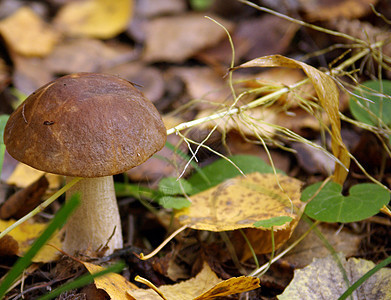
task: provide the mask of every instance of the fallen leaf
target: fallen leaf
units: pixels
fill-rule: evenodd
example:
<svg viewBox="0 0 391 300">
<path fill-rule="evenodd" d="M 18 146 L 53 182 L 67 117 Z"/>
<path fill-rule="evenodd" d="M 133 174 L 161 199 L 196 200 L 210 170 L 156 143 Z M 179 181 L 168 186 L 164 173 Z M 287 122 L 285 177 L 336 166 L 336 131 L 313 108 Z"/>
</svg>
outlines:
<svg viewBox="0 0 391 300">
<path fill-rule="evenodd" d="M 33 168 L 27 165 L 22 163 L 18 163 L 16 167 L 10 176 L 6 180 L 7 185 L 14 185 L 18 187 L 24 188 L 30 185 L 35 181 L 38 180 L 41 176 L 46 174 L 46 177 L 49 182 L 49 189 L 57 189 L 61 186 L 63 176 L 43 172 Z"/>
<path fill-rule="evenodd" d="M 259 287 L 259 279 L 254 277 L 235 277 L 224 281 L 218 278 L 217 276 L 205 262 L 203 268 L 199 274 L 195 277 L 177 284 L 160 286 L 158 289 L 168 300 L 201 300 L 214 299 L 217 297 L 221 297 L 252 290 Z M 146 299 L 157 300 L 162 299 L 156 292 L 151 289 L 146 290 L 142 289 L 135 290 L 129 290 L 128 293 L 132 298 L 130 299 Z"/>
<path fill-rule="evenodd" d="M 322 174 L 328 176 L 332 174 L 334 170 L 334 160 L 329 156 L 325 153 L 309 145 L 303 143 L 295 142 L 290 145 L 296 152 L 296 156 L 298 161 L 298 165 L 302 168 L 309 174 Z M 321 144 L 317 142 L 319 141 L 315 141 L 316 144 Z"/>
<path fill-rule="evenodd" d="M 362 17 L 372 11 L 370 5 L 375 5 L 378 0 L 342 0 L 330 2 L 329 0 L 299 0 L 302 6 L 304 11 L 305 11 L 307 20 L 312 22 L 317 21 L 333 20 L 346 18 L 347 19 L 353 19 Z"/>
<path fill-rule="evenodd" d="M 22 93 L 24 93 L 26 97 L 45 84 L 55 79 L 54 75 L 52 73 L 46 66 L 44 62 L 44 58 L 40 57 L 28 57 L 20 55 L 14 54 L 13 53 L 12 58 L 14 65 L 13 79 L 13 83 L 16 89 Z M 18 107 L 15 104 L 14 108 Z"/>
<path fill-rule="evenodd" d="M 283 262 L 287 262 L 288 264 L 297 268 L 302 268 L 310 264 L 314 258 L 318 258 L 325 257 L 330 254 L 329 250 L 321 239 L 317 235 L 313 230 L 305 238 L 282 258 Z M 362 241 L 363 235 L 357 234 L 345 227 L 340 231 L 339 225 L 322 223 L 317 226 L 318 229 L 328 242 L 334 248 L 336 252 L 342 252 L 345 256 L 350 257 L 355 255 L 358 253 L 361 241 Z M 310 227 L 307 222 L 300 220 L 291 237 L 283 247 L 281 250 L 288 248 L 292 244 L 296 242 Z"/>
<path fill-rule="evenodd" d="M 139 61 L 133 61 L 129 63 L 123 63 L 111 68 L 104 70 L 105 73 L 116 75 L 131 82 L 135 83 L 137 87 L 141 90 L 146 97 L 148 99 L 156 105 L 160 105 L 160 101 L 164 95 L 166 86 L 166 84 L 163 77 L 163 73 L 157 68 L 148 66 L 143 63 Z"/>
<path fill-rule="evenodd" d="M 49 54 L 52 50 L 59 38 L 58 33 L 56 32 L 37 15 L 34 11 L 27 7 L 21 7 L 13 14 L 0 22 L 0 32 L 8 47 L 17 53 L 26 56 L 44 56 Z"/>
<path fill-rule="evenodd" d="M 133 0 L 118 0 L 114 1 L 108 0 L 89 0 L 83 1 L 69 2 L 62 7 L 56 16 L 54 21 L 56 26 L 62 31 L 71 36 L 85 36 L 106 39 L 112 38 L 125 30 L 132 14 L 133 4 Z"/>
<path fill-rule="evenodd" d="M 141 16 L 145 18 L 150 18 L 163 15 L 172 14 L 183 13 L 187 9 L 185 1 L 179 0 L 167 0 L 163 1 L 147 0 L 141 1 L 136 1 L 136 12 L 137 16 Z"/>
<path fill-rule="evenodd" d="M 246 76 L 242 84 L 246 87 L 253 88 L 260 88 L 270 86 L 282 88 L 283 87 L 292 85 L 305 79 L 304 73 L 298 69 L 272 68 L 274 69 L 269 69 L 257 74 L 250 77 Z M 315 91 L 313 87 L 309 82 L 288 93 L 284 94 L 278 99 L 278 103 L 283 106 L 290 108 L 298 107 L 299 103 L 297 100 L 298 97 L 303 98 L 309 100 L 315 95 Z M 270 93 L 266 91 L 263 95 Z"/>
<path fill-rule="evenodd" d="M 343 275 L 334 257 L 330 255 L 325 258 L 316 259 L 308 266 L 302 269 L 295 270 L 294 277 L 292 281 L 282 294 L 276 297 L 280 300 L 284 300 L 299 299 L 303 300 L 322 299 L 338 299 L 345 291 L 348 287 L 344 280 Z M 387 299 L 391 299 L 391 270 L 388 268 L 382 268 L 370 277 L 356 290 L 352 294 L 353 299 L 364 299 L 368 300 Z M 347 277 L 351 285 L 364 275 L 364 274 L 375 266 L 373 262 L 362 259 L 351 258 L 347 261 L 343 255 L 338 255 L 340 261 L 347 274 Z"/>
<path fill-rule="evenodd" d="M 7 219 L 11 217 L 17 219 L 21 218 L 32 210 L 41 203 L 42 197 L 46 191 L 49 184 L 45 176 L 43 175 L 36 181 L 31 184 L 25 188 L 18 191 L 9 197 L 3 204 L 0 208 L 0 219 Z"/>
<path fill-rule="evenodd" d="M 23 256 L 30 248 L 32 244 L 35 240 L 46 228 L 48 224 L 40 223 L 34 223 L 30 220 L 21 224 L 11 231 L 9 235 L 17 241 L 19 248 L 18 255 Z M 61 249 L 61 245 L 60 236 L 61 236 L 58 232 L 53 235 L 46 245 L 43 246 L 37 254 L 32 260 L 34 262 L 48 262 L 56 260 L 60 254 L 56 248 Z M 5 220 L 0 220 L 0 232 L 4 230 L 10 226 L 15 223 L 15 220 L 3 221 Z M 56 247 L 49 246 L 51 245 Z"/>
<path fill-rule="evenodd" d="M 297 24 L 283 19 L 279 17 L 265 14 L 261 17 L 251 18 L 245 19 L 239 23 L 237 28 L 233 34 L 233 38 L 239 38 L 241 42 L 248 45 L 248 52 L 242 59 L 247 60 L 262 56 L 278 53 L 282 54 L 286 53 L 290 46 L 293 38 L 299 27 Z M 257 31 L 253 29 L 257 27 Z"/>
<path fill-rule="evenodd" d="M 18 243 L 13 237 L 9 235 L 6 235 L 0 239 L 0 257 L 5 256 L 10 256 L 17 255 L 18 253 L 19 247 Z"/>
<path fill-rule="evenodd" d="M 132 299 L 127 293 L 128 290 L 138 289 L 138 287 L 128 281 L 122 276 L 115 273 L 111 273 L 104 276 L 99 277 L 94 279 L 95 286 L 99 289 L 103 289 L 110 297 L 110 299 L 115 300 Z M 103 270 L 103 267 L 86 262 L 82 262 L 83 264 L 91 274 L 93 274 Z"/>
<path fill-rule="evenodd" d="M 189 207 L 176 212 L 176 217 L 182 225 L 187 225 L 191 228 L 199 230 L 220 231 L 234 230 L 244 228 L 255 228 L 254 223 L 261 220 L 266 220 L 278 216 L 288 216 L 298 220 L 299 216 L 295 211 L 294 207 L 300 207 L 300 193 L 301 183 L 297 179 L 279 174 L 271 174 L 251 173 L 244 176 L 240 176 L 227 180 L 216 186 L 200 193 L 191 196 L 192 205 Z M 286 229 L 290 224 L 286 224 L 281 226 L 276 226 L 275 230 Z"/>
<path fill-rule="evenodd" d="M 163 178 L 171 176 L 178 176 L 178 170 L 183 169 L 187 161 L 182 157 L 167 147 L 165 147 L 159 151 L 151 158 L 142 164 L 131 169 L 125 172 L 133 181 L 148 181 L 150 185 L 154 184 L 163 177 Z M 179 145 L 181 138 L 175 135 L 169 135 L 167 138 L 167 142 L 172 143 L 176 148 L 177 144 L 179 149 L 182 153 L 187 153 L 188 151 L 187 147 L 183 143 Z"/>
<path fill-rule="evenodd" d="M 273 245 L 272 238 L 271 229 L 267 230 L 249 228 L 245 228 L 240 231 L 236 230 L 232 232 L 230 239 L 231 242 L 234 246 L 236 255 L 241 262 L 244 262 L 253 257 L 253 251 L 258 255 L 262 254 L 271 253 L 273 249 Z M 274 249 L 278 249 L 288 241 L 295 229 L 297 224 L 296 219 L 287 224 L 289 225 L 285 228 L 277 230 L 273 229 Z M 247 241 L 244 239 L 243 234 L 246 236 Z M 248 244 L 248 242 L 251 246 L 251 249 Z"/>
<path fill-rule="evenodd" d="M 197 104 L 197 108 L 201 109 L 205 109 L 207 107 L 211 108 L 211 105 L 207 103 L 202 103 L 208 101 L 219 103 L 223 103 L 231 93 L 226 84 L 225 80 L 218 74 L 208 67 L 177 67 L 175 68 L 171 68 L 169 72 L 181 78 L 185 84 L 187 91 L 191 98 L 201 102 Z M 213 109 L 216 109 L 216 106 L 213 106 Z"/>
<path fill-rule="evenodd" d="M 193 14 L 185 14 L 177 16 L 167 16 L 154 19 L 147 24 L 147 31 L 144 59 L 149 62 L 163 61 L 170 62 L 182 62 L 191 57 L 200 50 L 217 44 L 226 34 L 222 28 L 213 22 L 205 18 L 204 15 L 192 13 Z M 232 29 L 232 24 L 218 17 L 213 16 L 211 17 L 224 25 L 228 30 Z"/>
<path fill-rule="evenodd" d="M 343 142 L 341 135 L 341 124 L 339 114 L 339 93 L 335 83 L 331 77 L 313 67 L 302 62 L 279 55 L 272 55 L 254 59 L 234 68 L 233 71 L 240 68 L 259 67 L 276 67 L 301 68 L 310 80 L 314 87 L 319 101 L 319 103 L 327 114 L 331 125 L 331 146 L 334 156 L 339 159 L 341 163 L 336 162 L 333 180 L 338 183 L 343 184 L 347 176 L 350 163 L 350 159 L 349 152 Z"/>
<path fill-rule="evenodd" d="M 132 48 L 123 46 L 119 47 L 119 45 L 111 46 L 100 40 L 88 38 L 76 38 L 74 39 L 66 39 L 61 43 L 58 44 L 50 55 L 46 57 L 43 63 L 48 70 L 55 74 L 64 74 L 80 72 L 81 70 L 84 72 L 102 72 L 103 69 L 109 68 L 134 57 L 134 53 Z"/>
</svg>

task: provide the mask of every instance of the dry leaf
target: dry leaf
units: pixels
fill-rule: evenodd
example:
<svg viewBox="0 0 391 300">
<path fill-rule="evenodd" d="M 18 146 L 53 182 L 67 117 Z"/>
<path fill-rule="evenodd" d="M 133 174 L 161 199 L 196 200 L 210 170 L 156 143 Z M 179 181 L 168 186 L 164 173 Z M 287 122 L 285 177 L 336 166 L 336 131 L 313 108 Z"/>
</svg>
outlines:
<svg viewBox="0 0 391 300">
<path fill-rule="evenodd" d="M 6 235 L 0 239 L 0 257 L 5 256 L 10 256 L 17 255 L 19 250 L 19 246 L 17 241 L 11 236 L 10 235 Z"/>
<path fill-rule="evenodd" d="M 21 7 L 12 15 L 0 22 L 0 32 L 7 44 L 9 48 L 19 54 L 26 56 L 44 56 L 50 53 L 58 39 L 58 34 L 36 14 L 34 11 L 27 7 Z"/>
<path fill-rule="evenodd" d="M 28 57 L 20 55 L 13 54 L 12 59 L 14 64 L 13 77 L 13 83 L 16 88 L 27 96 L 32 93 L 39 88 L 49 82 L 55 79 L 54 76 L 46 66 L 44 63 L 44 58 L 40 57 Z"/>
<path fill-rule="evenodd" d="M 225 80 L 218 74 L 208 67 L 193 67 L 189 68 L 183 67 L 179 67 L 170 69 L 170 73 L 181 78 L 185 84 L 188 93 L 191 98 L 192 99 L 215 102 L 219 103 L 223 103 L 231 93 L 226 84 Z M 211 107 L 211 104 L 203 104 L 202 102 L 198 104 L 197 108 L 202 109 L 206 107 Z M 212 108 L 216 109 L 216 105 Z"/>
<path fill-rule="evenodd" d="M 316 259 L 308 266 L 303 269 L 299 269 L 295 270 L 294 278 L 282 295 L 276 296 L 280 300 L 286 300 L 299 299 L 303 300 L 322 299 L 337 299 L 343 294 L 348 287 L 344 280 L 344 277 L 334 257 L 330 255 L 325 258 Z M 382 268 L 370 277 L 356 290 L 352 294 L 352 299 L 374 300 L 383 299 L 391 299 L 391 269 L 387 268 Z M 347 277 L 351 285 L 364 275 L 364 274 L 375 266 L 373 262 L 362 259 L 351 258 L 347 260 L 342 255 L 338 255 L 339 259 L 347 274 Z"/>
<path fill-rule="evenodd" d="M 177 14 L 182 13 L 187 10 L 186 3 L 182 0 L 166 0 L 162 1 L 150 0 L 145 0 L 141 1 L 136 1 L 136 12 L 137 16 L 140 16 L 144 18 L 150 18 L 163 15 L 172 14 Z"/>
<path fill-rule="evenodd" d="M 293 38 L 299 27 L 298 25 L 292 22 L 288 21 L 276 16 L 266 14 L 261 17 L 252 18 L 239 22 L 237 30 L 233 34 L 233 38 L 239 39 L 242 43 L 247 44 L 249 49 L 244 58 L 246 60 L 266 55 L 277 53 L 283 54 L 287 52 Z"/>
<path fill-rule="evenodd" d="M 147 33 L 145 54 L 144 59 L 150 62 L 160 61 L 173 62 L 182 62 L 191 57 L 200 50 L 217 44 L 226 34 L 222 28 L 213 22 L 207 19 L 201 14 L 185 14 L 178 16 L 174 16 L 162 17 L 151 20 L 147 26 Z M 221 23 L 229 30 L 232 28 L 232 24 L 217 17 L 211 16 L 216 20 Z"/>
<path fill-rule="evenodd" d="M 30 248 L 35 239 L 40 236 L 47 226 L 47 224 L 39 223 L 34 223 L 30 220 L 21 224 L 14 229 L 9 233 L 9 236 L 13 237 L 18 243 L 19 248 L 18 255 L 23 256 Z M 34 262 L 49 262 L 58 259 L 59 253 L 56 248 L 61 249 L 60 235 L 57 231 L 51 238 L 40 250 L 32 260 Z M 0 220 L 0 232 L 4 230 L 10 226 L 16 222 L 13 220 L 6 221 Z M 51 245 L 56 247 L 49 246 Z"/>
<path fill-rule="evenodd" d="M 128 290 L 138 289 L 136 288 L 138 287 L 128 281 L 122 276 L 115 273 L 111 273 L 94 279 L 94 283 L 98 289 L 102 289 L 109 295 L 111 300 L 115 300 L 132 299 L 127 293 Z M 86 262 L 82 262 L 89 272 L 92 274 L 102 271 L 105 268 Z"/>
<path fill-rule="evenodd" d="M 131 169 L 125 172 L 133 181 L 147 181 L 151 186 L 163 177 L 178 176 L 179 170 L 182 170 L 185 166 L 187 162 L 185 159 L 178 154 L 175 154 L 172 150 L 166 147 L 157 152 L 154 157 L 152 157 L 142 164 Z M 175 135 L 169 135 L 167 138 L 167 142 L 168 142 L 175 146 L 181 141 L 180 137 Z M 187 153 L 188 150 L 185 144 L 181 143 L 178 147 L 183 153 Z"/>
<path fill-rule="evenodd" d="M 300 192 L 301 184 L 299 180 L 280 174 L 270 174 L 252 173 L 245 176 L 240 176 L 227 180 L 220 184 L 214 187 L 190 197 L 192 202 L 192 205 L 177 212 L 176 216 L 182 225 L 187 225 L 191 228 L 199 230 L 222 231 L 234 230 L 244 228 L 256 228 L 253 224 L 258 221 L 263 220 L 267 220 L 274 217 L 287 216 L 297 220 L 300 216 L 296 214 L 294 207 L 298 208 L 301 204 L 300 197 Z M 275 230 L 286 229 L 289 225 L 285 224 L 280 226 L 275 226 Z"/>
<path fill-rule="evenodd" d="M 271 253 L 273 249 L 273 244 L 272 239 L 271 230 L 264 230 L 249 228 L 245 228 L 240 231 L 236 230 L 232 232 L 230 239 L 235 249 L 235 253 L 241 262 L 244 262 L 253 257 L 253 251 L 258 255 L 262 254 Z M 279 249 L 283 245 L 289 240 L 297 225 L 297 220 L 293 220 L 286 228 L 278 230 L 273 230 L 274 248 Z M 244 238 L 242 234 L 245 234 L 247 241 Z M 251 250 L 247 242 L 251 245 L 252 249 Z"/>
<path fill-rule="evenodd" d="M 32 210 L 41 203 L 42 197 L 46 191 L 49 184 L 45 176 L 43 174 L 38 180 L 34 182 L 30 185 L 25 188 L 20 190 L 9 197 L 3 204 L 0 208 L 0 219 L 7 219 L 11 217 L 17 219 L 21 218 Z"/>
<path fill-rule="evenodd" d="M 341 0 L 337 1 L 323 0 L 300 0 L 301 4 L 303 8 L 306 13 L 306 19 L 312 22 L 323 20 L 329 20 L 345 18 L 351 19 L 363 17 L 371 11 L 370 4 L 375 5 L 378 0 Z"/>
<path fill-rule="evenodd" d="M 148 66 L 140 61 L 132 61 L 132 62 L 120 64 L 112 68 L 106 69 L 103 72 L 116 75 L 131 82 L 135 84 L 150 101 L 156 105 L 160 105 L 162 103 L 160 101 L 164 95 L 166 86 L 166 84 L 163 77 L 163 73 L 157 68 Z"/>
<path fill-rule="evenodd" d="M 302 268 L 310 264 L 314 258 L 318 258 L 325 257 L 330 254 L 329 250 L 321 239 L 317 235 L 313 230 L 296 246 L 282 258 L 283 262 L 287 262 L 288 264 L 297 268 Z M 354 256 L 359 252 L 360 246 L 363 236 L 352 232 L 348 229 L 346 227 L 342 230 L 333 224 L 322 223 L 317 227 L 321 233 L 332 246 L 336 252 L 341 252 L 348 257 Z M 301 219 L 291 237 L 283 247 L 285 249 L 298 240 L 309 228 L 309 224 Z"/>
<path fill-rule="evenodd" d="M 218 278 L 217 276 L 205 262 L 203 268 L 199 274 L 195 277 L 177 284 L 171 285 L 160 286 L 159 291 L 169 300 L 201 300 L 214 299 L 217 297 L 221 297 L 252 290 L 259 287 L 259 279 L 254 277 L 235 277 L 224 281 Z M 139 289 L 137 290 L 131 290 L 127 292 L 131 295 L 133 299 L 139 300 L 144 299 L 157 300 L 162 299 L 156 292 L 150 289 L 148 290 Z"/>
<path fill-rule="evenodd" d="M 334 176 L 333 180 L 338 183 L 343 184 L 347 175 L 350 162 L 349 152 L 348 151 L 342 140 L 341 133 L 341 126 L 339 114 L 339 93 L 335 83 L 331 77 L 313 67 L 302 62 L 279 55 L 272 55 L 254 59 L 233 69 L 255 67 L 276 67 L 301 68 L 309 78 L 315 89 L 320 104 L 327 114 L 331 125 L 331 132 L 332 140 L 331 145 L 334 156 L 340 160 L 341 164 L 336 161 Z"/>
<path fill-rule="evenodd" d="M 75 39 L 67 39 L 57 45 L 53 51 L 43 62 L 50 71 L 56 74 L 64 74 L 80 72 L 100 72 L 104 69 L 112 66 L 132 58 L 134 56 L 133 49 L 129 47 L 110 46 L 100 40 L 87 38 L 77 38 Z"/>
<path fill-rule="evenodd" d="M 35 181 L 39 179 L 44 174 L 49 182 L 49 189 L 58 189 L 61 185 L 63 176 L 43 172 L 33 168 L 27 165 L 22 163 L 18 163 L 16 167 L 10 176 L 6 180 L 7 185 L 14 185 L 18 187 L 24 188 L 30 185 Z"/>
<path fill-rule="evenodd" d="M 247 76 L 248 80 L 244 81 L 243 84 L 245 87 L 256 88 L 260 88 L 270 86 L 281 88 L 292 85 L 305 79 L 305 77 L 302 71 L 297 69 L 291 69 L 273 68 L 275 69 L 270 69 L 250 77 Z M 315 95 L 315 91 L 313 87 L 309 82 L 295 89 L 290 92 L 283 95 L 278 99 L 278 103 L 287 106 L 288 108 L 297 107 L 299 104 L 297 98 L 298 97 L 309 100 Z M 265 95 L 269 93 L 264 93 Z"/>
<path fill-rule="evenodd" d="M 71 36 L 85 36 L 106 39 L 112 38 L 121 32 L 125 30 L 131 16 L 133 7 L 133 0 L 118 0 L 114 1 L 108 0 L 88 0 L 86 1 L 81 1 L 69 2 L 62 7 L 55 19 L 55 23 L 59 29 Z"/>
</svg>

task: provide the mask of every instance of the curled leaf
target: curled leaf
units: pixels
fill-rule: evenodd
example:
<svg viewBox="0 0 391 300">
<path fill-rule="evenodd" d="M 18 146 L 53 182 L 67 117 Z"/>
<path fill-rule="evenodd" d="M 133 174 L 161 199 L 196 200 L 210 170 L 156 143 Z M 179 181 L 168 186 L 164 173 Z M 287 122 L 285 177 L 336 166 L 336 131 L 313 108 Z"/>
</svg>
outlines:
<svg viewBox="0 0 391 300">
<path fill-rule="evenodd" d="M 333 180 L 341 185 L 345 181 L 350 163 L 349 153 L 342 140 L 341 133 L 341 127 L 339 113 L 339 94 L 336 85 L 331 77 L 313 67 L 302 62 L 279 55 L 272 55 L 254 59 L 232 69 L 233 70 L 241 68 L 258 67 L 276 67 L 299 68 L 303 70 L 313 85 L 315 89 L 320 104 L 327 114 L 331 124 L 332 151 L 334 155 L 339 161 L 340 163 L 336 162 Z"/>
</svg>

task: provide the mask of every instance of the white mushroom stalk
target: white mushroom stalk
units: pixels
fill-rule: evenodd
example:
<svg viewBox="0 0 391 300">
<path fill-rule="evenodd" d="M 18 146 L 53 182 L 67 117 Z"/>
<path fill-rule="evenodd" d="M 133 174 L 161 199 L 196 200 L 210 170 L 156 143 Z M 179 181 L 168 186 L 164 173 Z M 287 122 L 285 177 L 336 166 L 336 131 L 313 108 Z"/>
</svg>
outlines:
<svg viewBox="0 0 391 300">
<path fill-rule="evenodd" d="M 89 249 L 95 252 L 101 250 L 106 254 L 112 253 L 115 249 L 119 249 L 123 247 L 122 235 L 120 218 L 115 194 L 113 176 L 107 176 L 95 178 L 83 178 L 65 193 L 68 200 L 74 193 L 80 193 L 80 205 L 74 213 L 69 218 L 66 225 L 66 234 L 63 249 L 66 252 L 73 253 L 79 249 Z M 67 177 L 67 182 L 71 181 L 73 177 Z"/>
</svg>

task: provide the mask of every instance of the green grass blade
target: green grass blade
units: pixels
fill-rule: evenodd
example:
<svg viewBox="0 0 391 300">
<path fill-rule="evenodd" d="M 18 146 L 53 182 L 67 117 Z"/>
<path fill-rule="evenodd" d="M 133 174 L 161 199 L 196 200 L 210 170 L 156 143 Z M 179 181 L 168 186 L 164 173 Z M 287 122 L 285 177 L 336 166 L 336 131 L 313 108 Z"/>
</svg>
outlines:
<svg viewBox="0 0 391 300">
<path fill-rule="evenodd" d="M 8 273 L 0 285 L 0 299 L 2 299 L 6 293 L 13 283 L 22 273 L 30 264 L 32 259 L 38 252 L 46 243 L 54 233 L 58 229 L 64 224 L 66 220 L 75 209 L 79 203 L 79 195 L 73 195 L 69 201 L 60 209 L 52 221 L 45 230 L 35 241 L 27 253 L 23 257 L 19 258 L 15 264 L 12 268 Z"/>
<path fill-rule="evenodd" d="M 54 290 L 50 293 L 40 298 L 40 300 L 46 300 L 54 298 L 58 296 L 62 293 L 66 291 L 78 288 L 86 285 L 93 282 L 94 279 L 101 276 L 114 272 L 116 273 L 121 271 L 125 266 L 124 262 L 119 262 L 99 272 L 92 274 L 86 274 L 78 278 L 73 281 L 66 284 Z"/>
<path fill-rule="evenodd" d="M 391 263 L 391 256 L 381 262 L 373 268 L 366 273 L 352 285 L 337 299 L 339 300 L 343 300 L 350 296 L 353 292 L 355 290 L 369 278 L 378 271 L 382 268 L 386 266 Z"/>
</svg>

